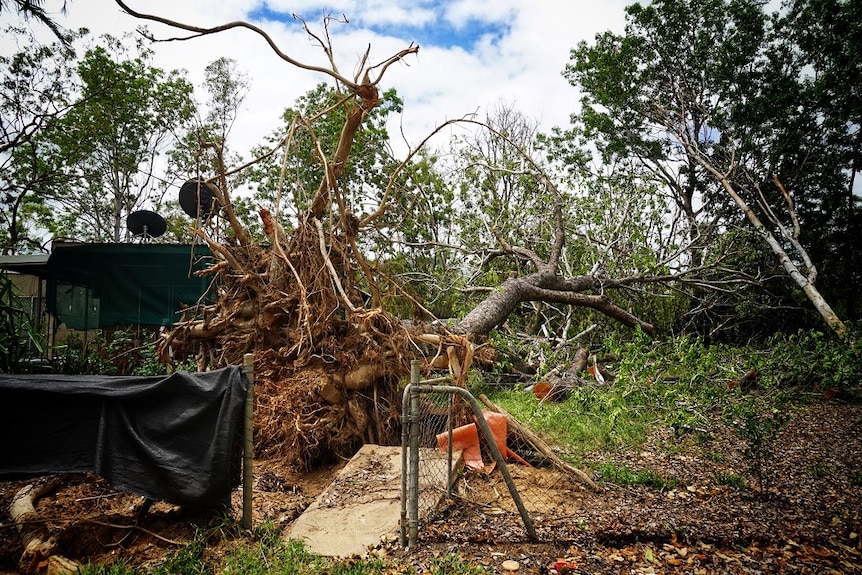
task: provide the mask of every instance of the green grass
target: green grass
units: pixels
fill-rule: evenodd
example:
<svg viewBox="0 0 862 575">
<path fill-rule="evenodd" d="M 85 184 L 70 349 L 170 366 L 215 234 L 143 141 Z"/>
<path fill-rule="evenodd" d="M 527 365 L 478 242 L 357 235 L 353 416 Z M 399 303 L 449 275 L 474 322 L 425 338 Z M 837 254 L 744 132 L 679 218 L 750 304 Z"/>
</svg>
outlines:
<svg viewBox="0 0 862 575">
<path fill-rule="evenodd" d="M 560 445 L 565 447 L 564 451 L 576 459 L 589 452 L 642 443 L 655 415 L 635 408 L 627 404 L 626 398 L 612 390 L 601 390 L 590 387 L 572 389 L 565 402 L 539 402 L 532 394 L 517 390 L 499 390 L 488 392 L 491 400 L 502 407 L 534 431 Z"/>
<path fill-rule="evenodd" d="M 671 489 L 678 485 L 678 481 L 666 478 L 650 470 L 633 471 L 624 466 L 619 466 L 615 464 L 601 464 L 598 469 L 600 480 L 606 482 L 613 483 L 619 485 L 644 485 L 660 491 Z"/>
<path fill-rule="evenodd" d="M 717 484 L 737 488 L 745 488 L 746 483 L 743 477 L 735 473 L 729 472 L 724 472 L 717 474 L 715 479 Z"/>
<path fill-rule="evenodd" d="M 482 575 L 489 574 L 487 570 L 481 567 L 466 563 L 458 554 L 449 554 L 432 560 L 430 567 L 431 575 Z"/>
<path fill-rule="evenodd" d="M 251 535 L 242 536 L 237 533 L 225 552 L 213 553 L 210 547 L 230 540 L 230 534 L 214 534 L 214 530 L 199 529 L 193 539 L 169 555 L 159 564 L 147 569 L 131 566 L 120 562 L 108 565 L 86 565 L 80 570 L 81 575 L 211 575 L 315 575 L 323 573 L 330 575 L 389 575 L 396 573 L 407 575 L 417 575 L 413 567 L 394 563 L 384 558 L 352 559 L 336 559 L 319 556 L 309 551 L 302 542 L 294 540 L 284 540 L 276 526 L 268 523 L 256 528 Z M 429 567 L 431 575 L 484 575 L 488 573 L 484 568 L 467 563 L 456 554 L 450 554 L 433 559 Z"/>
</svg>

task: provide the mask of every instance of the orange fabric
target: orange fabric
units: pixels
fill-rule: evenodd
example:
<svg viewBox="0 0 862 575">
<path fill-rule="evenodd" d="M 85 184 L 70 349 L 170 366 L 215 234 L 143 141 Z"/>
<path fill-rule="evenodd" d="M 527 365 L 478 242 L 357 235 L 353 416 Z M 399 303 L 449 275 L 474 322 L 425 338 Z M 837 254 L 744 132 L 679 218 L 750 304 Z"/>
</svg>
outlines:
<svg viewBox="0 0 862 575">
<path fill-rule="evenodd" d="M 452 430 L 452 450 L 462 450 L 465 463 L 469 468 L 480 470 L 484 469 L 485 465 L 482 459 L 479 441 L 478 431 L 475 424 L 471 423 Z M 448 432 L 436 435 L 438 447 L 444 451 L 448 449 Z"/>
</svg>

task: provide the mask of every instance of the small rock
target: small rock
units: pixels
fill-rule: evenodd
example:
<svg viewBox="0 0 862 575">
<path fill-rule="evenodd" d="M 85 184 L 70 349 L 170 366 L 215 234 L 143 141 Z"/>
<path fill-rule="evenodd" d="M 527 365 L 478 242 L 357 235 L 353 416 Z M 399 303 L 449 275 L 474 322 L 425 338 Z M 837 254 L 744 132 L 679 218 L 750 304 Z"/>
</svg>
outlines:
<svg viewBox="0 0 862 575">
<path fill-rule="evenodd" d="M 502 562 L 502 568 L 506 571 L 513 572 L 519 570 L 520 566 L 518 562 L 513 560 L 507 560 Z"/>
</svg>

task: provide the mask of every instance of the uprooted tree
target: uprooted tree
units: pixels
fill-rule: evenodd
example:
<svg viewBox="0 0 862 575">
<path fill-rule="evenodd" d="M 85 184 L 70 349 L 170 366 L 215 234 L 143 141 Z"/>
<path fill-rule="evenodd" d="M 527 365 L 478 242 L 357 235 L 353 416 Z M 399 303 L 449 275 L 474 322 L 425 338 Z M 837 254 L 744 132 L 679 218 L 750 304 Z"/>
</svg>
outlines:
<svg viewBox="0 0 862 575">
<path fill-rule="evenodd" d="M 311 138 L 323 177 L 290 233 L 283 227 L 278 201 L 273 211 L 262 209 L 259 214 L 267 237 L 266 246 L 254 241 L 238 217 L 227 184 L 228 173 L 218 145 L 211 145 L 220 171 L 209 180 L 219 218 L 226 222 L 230 233 L 219 239 L 198 224 L 192 232 L 210 247 L 215 262 L 201 273 L 213 276 L 214 298 L 190 309 L 162 338 L 159 349 L 166 355 L 197 356 L 200 369 L 241 363 L 245 354 L 254 352 L 256 380 L 256 452 L 260 457 L 281 456 L 303 468 L 335 456 L 350 457 L 363 442 L 394 443 L 398 437 L 402 378 L 408 373 L 410 359 L 422 358 L 426 367 L 448 368 L 461 385 L 471 365 L 492 362 L 493 349 L 484 338 L 523 301 L 544 300 L 592 308 L 626 324 L 652 332 L 652 326 L 613 304 L 606 295 L 585 293 L 601 287 L 594 276 L 562 277 L 557 264 L 566 238 L 560 201 L 555 201 L 553 247 L 544 259 L 530 249 L 510 245 L 501 235 L 499 254 L 525 259 L 536 270 L 530 274 L 511 278 L 456 325 L 402 322 L 385 311 L 386 298 L 396 292 L 403 298 L 407 292 L 386 279 L 387 290 L 380 290 L 379 270 L 367 260 L 360 246 L 361 235 L 389 206 L 396 173 L 380 196 L 380 205 L 360 218 L 345 197 L 343 179 L 355 136 L 370 112 L 380 104 L 379 85 L 388 67 L 419 51 L 414 44 L 373 66 L 366 51 L 354 79 L 342 76 L 335 65 L 328 31 L 321 37 L 304 28 L 329 56 L 330 68 L 305 65 L 282 53 L 265 31 L 243 22 L 204 29 L 137 12 L 116 0 L 130 15 L 167 24 L 198 36 L 238 27 L 256 32 L 287 63 L 324 74 L 335 81 L 345 119 L 335 149 L 326 151 L 315 136 L 314 119 L 297 115 L 280 145 L 287 149 L 302 130 Z M 525 168 L 557 199 L 560 195 L 534 163 Z M 415 301 L 429 319 L 433 316 Z M 400 166 L 407 166 L 415 151 Z M 605 281 L 602 288 L 615 287 Z"/>
</svg>

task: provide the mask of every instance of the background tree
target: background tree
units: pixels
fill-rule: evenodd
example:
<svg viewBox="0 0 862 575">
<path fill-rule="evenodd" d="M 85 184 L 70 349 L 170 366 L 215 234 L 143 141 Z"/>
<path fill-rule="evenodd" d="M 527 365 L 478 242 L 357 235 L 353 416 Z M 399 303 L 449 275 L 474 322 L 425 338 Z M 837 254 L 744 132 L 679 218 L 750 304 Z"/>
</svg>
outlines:
<svg viewBox="0 0 862 575">
<path fill-rule="evenodd" d="M 62 32 L 59 25 L 47 14 L 42 6 L 44 0 L 0 0 L 0 14 L 12 8 L 25 20 L 34 19 L 48 27 L 65 47 L 70 47 L 72 42 L 70 38 Z M 65 15 L 67 8 L 67 2 L 64 1 L 61 8 L 61 13 Z"/>
<path fill-rule="evenodd" d="M 785 116 L 776 115 L 782 133 L 777 136 L 774 148 L 781 154 L 779 174 L 792 174 L 802 232 L 814 260 L 819 262 L 822 289 L 848 319 L 862 318 L 862 301 L 859 296 L 862 273 L 859 257 L 862 239 L 859 221 L 862 160 L 862 62 L 859 56 L 859 47 L 862 42 L 862 5 L 858 2 L 843 0 L 794 0 L 785 2 L 786 11 L 776 22 L 776 45 L 771 59 L 783 63 L 793 74 L 792 81 L 778 85 L 764 107 L 768 109 L 776 99 L 784 101 L 790 97 L 794 100 L 781 108 Z"/>
<path fill-rule="evenodd" d="M 238 68 L 236 61 L 222 56 L 208 64 L 204 71 L 205 79 L 202 87 L 207 95 L 207 100 L 202 106 L 198 104 L 196 113 L 187 132 L 183 135 L 169 153 L 169 175 L 161 200 L 155 206 L 167 221 L 168 234 L 178 241 L 188 242 L 192 241 L 189 223 L 189 216 L 179 209 L 177 190 L 173 185 L 174 181 L 184 182 L 191 179 L 204 180 L 213 179 L 228 167 L 242 164 L 242 157 L 232 152 L 229 146 L 229 137 L 243 102 L 250 88 L 248 76 Z M 235 187 L 241 184 L 241 176 L 225 176 L 224 181 L 216 179 L 213 185 Z M 244 211 L 248 225 L 258 217 L 249 209 Z"/>
<path fill-rule="evenodd" d="M 62 188 L 68 183 L 63 169 L 64 155 L 46 153 L 44 136 L 73 106 L 70 96 L 74 86 L 74 53 L 60 43 L 45 45 L 39 43 L 28 33 L 21 29 L 7 28 L 5 34 L 18 37 L 20 50 L 11 56 L 0 56 L 0 173 L 0 209 L 2 248 L 4 254 L 44 250 L 44 230 L 40 228 L 39 221 L 50 217 L 50 211 L 45 202 L 44 190 Z M 82 31 L 67 38 L 69 44 L 86 32 Z"/>
<path fill-rule="evenodd" d="M 572 60 L 565 73 L 571 83 L 583 89 L 582 112 L 574 118 L 584 126 L 586 134 L 598 136 L 605 158 L 617 156 L 639 163 L 659 177 L 688 218 L 690 237 L 715 241 L 720 230 L 733 228 L 744 217 L 767 244 L 788 276 L 794 281 L 829 325 L 841 334 L 843 325 L 815 287 L 816 270 L 799 236 L 797 206 L 784 189 L 770 182 L 780 169 L 762 150 L 778 143 L 763 124 L 745 121 L 753 108 L 777 121 L 783 112 L 773 102 L 767 112 L 764 95 L 773 92 L 793 75 L 776 75 L 769 58 L 773 29 L 759 2 L 748 0 L 662 0 L 645 7 L 637 3 L 627 8 L 627 25 L 624 37 L 607 32 L 597 36 L 595 46 L 583 42 L 572 53 Z M 696 267 L 701 263 L 702 255 L 694 250 L 690 263 Z"/>
<path fill-rule="evenodd" d="M 378 217 L 369 213 L 363 220 L 366 239 L 363 244 L 369 246 L 385 298 L 386 308 L 399 317 L 424 320 L 457 317 L 464 308 L 462 289 L 471 251 L 459 241 L 457 215 L 460 211 L 454 187 L 444 168 L 447 164 L 444 156 L 420 147 L 414 156 L 392 177 L 382 192 L 386 196 L 384 210 Z"/>
<path fill-rule="evenodd" d="M 179 71 L 165 72 L 148 64 L 152 53 L 137 40 L 132 53 L 121 40 L 105 35 L 99 45 L 88 49 L 76 70 L 81 83 L 80 102 L 58 124 L 49 139 L 57 153 L 71 159 L 68 174 L 71 186 L 49 190 L 51 201 L 62 208 L 50 228 L 54 234 L 92 241 L 122 241 L 125 235 L 125 218 L 131 212 L 144 206 L 159 185 L 155 167 L 168 147 L 182 131 L 193 114 L 192 87 Z"/>
</svg>

